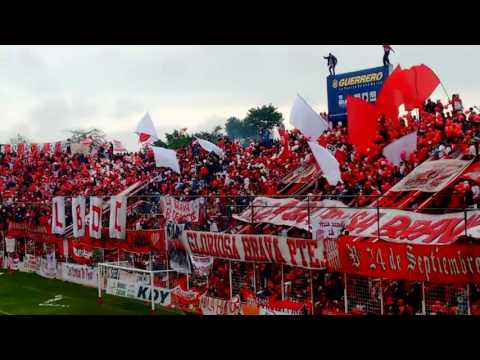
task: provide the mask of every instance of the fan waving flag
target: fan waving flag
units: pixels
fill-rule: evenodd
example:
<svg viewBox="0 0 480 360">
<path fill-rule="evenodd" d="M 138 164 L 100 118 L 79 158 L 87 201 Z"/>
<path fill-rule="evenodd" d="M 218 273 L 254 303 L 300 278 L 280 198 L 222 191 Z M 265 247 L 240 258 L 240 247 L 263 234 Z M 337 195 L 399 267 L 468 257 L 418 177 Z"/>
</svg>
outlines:
<svg viewBox="0 0 480 360">
<path fill-rule="evenodd" d="M 406 74 L 405 73 L 406 81 L 410 84 L 411 92 L 405 98 L 405 107 L 408 112 L 415 108 L 419 108 L 429 98 L 440 83 L 440 81 L 436 74 L 430 68 L 423 64 L 420 65 L 414 66 L 409 69 L 405 70 Z"/>
<path fill-rule="evenodd" d="M 223 157 L 225 153 L 224 152 L 221 148 L 214 144 L 208 141 L 198 138 L 196 138 L 196 143 L 197 143 L 205 150 L 210 153 L 211 152 L 213 152 L 219 156 Z"/>
<path fill-rule="evenodd" d="M 292 107 L 290 115 L 290 123 L 301 132 L 304 136 L 308 138 L 312 141 L 316 141 L 325 130 L 328 130 L 329 126 L 327 121 L 324 120 L 320 115 L 315 112 L 301 96 L 297 94 L 297 96 Z"/>
<path fill-rule="evenodd" d="M 152 149 L 156 163 L 156 167 L 164 167 L 169 168 L 176 172 L 176 173 L 180 174 L 180 168 L 178 160 L 176 156 L 176 152 L 174 150 L 166 149 L 165 148 L 152 146 Z"/>
<path fill-rule="evenodd" d="M 423 64 L 402 70 L 399 66 L 395 69 L 385 82 L 378 96 L 376 105 L 382 113 L 384 113 L 394 126 L 398 126 L 398 107 L 404 103 L 406 111 L 410 111 L 421 106 L 431 95 L 436 88 L 441 83 L 437 76 L 430 68 Z"/>
<path fill-rule="evenodd" d="M 154 125 L 148 112 L 147 112 L 143 118 L 142 118 L 137 126 L 135 133 L 139 135 L 139 142 L 143 143 L 144 142 L 154 142 L 154 141 L 159 139 L 155 129 Z"/>
<path fill-rule="evenodd" d="M 383 150 L 383 155 L 393 164 L 398 166 L 402 161 L 402 155 L 407 157 L 415 151 L 417 147 L 417 133 L 413 132 L 396 140 L 390 144 L 386 146 Z"/>
<path fill-rule="evenodd" d="M 339 162 L 337 160 L 328 150 L 314 142 L 309 142 L 309 146 L 327 181 L 331 186 L 337 186 L 338 182 L 342 182 Z"/>
<path fill-rule="evenodd" d="M 405 93 L 409 91 L 409 86 L 405 80 L 405 73 L 400 66 L 397 66 L 384 83 L 377 97 L 376 105 L 386 117 L 392 123 L 394 127 L 398 127 L 399 124 L 398 119 L 398 107 L 405 102 Z"/>
</svg>

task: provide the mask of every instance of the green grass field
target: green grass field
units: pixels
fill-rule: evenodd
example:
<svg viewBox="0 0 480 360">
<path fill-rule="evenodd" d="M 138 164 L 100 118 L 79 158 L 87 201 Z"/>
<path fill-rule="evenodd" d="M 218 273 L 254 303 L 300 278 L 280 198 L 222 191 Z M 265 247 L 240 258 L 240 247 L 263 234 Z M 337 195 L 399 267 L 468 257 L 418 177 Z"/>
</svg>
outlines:
<svg viewBox="0 0 480 360">
<path fill-rule="evenodd" d="M 149 306 L 142 302 L 125 298 L 103 294 L 103 303 L 99 304 L 97 300 L 97 289 L 52 279 L 46 279 L 36 274 L 17 272 L 10 273 L 2 268 L 0 278 L 0 315 L 147 315 L 151 314 Z M 160 307 L 155 310 L 155 315 L 182 315 L 177 311 Z"/>
</svg>

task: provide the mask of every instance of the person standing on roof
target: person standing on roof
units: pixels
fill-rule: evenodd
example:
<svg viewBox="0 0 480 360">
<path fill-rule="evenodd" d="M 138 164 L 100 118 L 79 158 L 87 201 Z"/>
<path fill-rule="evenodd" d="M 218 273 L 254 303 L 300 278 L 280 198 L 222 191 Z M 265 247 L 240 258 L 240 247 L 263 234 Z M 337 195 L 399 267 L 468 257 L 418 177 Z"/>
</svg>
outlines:
<svg viewBox="0 0 480 360">
<path fill-rule="evenodd" d="M 329 70 L 330 75 L 335 75 L 335 69 L 337 62 L 337 58 L 331 53 L 329 53 L 328 57 L 325 57 L 323 58 L 327 60 L 327 63 Z"/>
<path fill-rule="evenodd" d="M 386 66 L 390 65 L 389 56 L 391 51 L 395 52 L 391 46 L 389 45 L 383 45 L 384 52 L 383 61 L 384 66 Z"/>
</svg>

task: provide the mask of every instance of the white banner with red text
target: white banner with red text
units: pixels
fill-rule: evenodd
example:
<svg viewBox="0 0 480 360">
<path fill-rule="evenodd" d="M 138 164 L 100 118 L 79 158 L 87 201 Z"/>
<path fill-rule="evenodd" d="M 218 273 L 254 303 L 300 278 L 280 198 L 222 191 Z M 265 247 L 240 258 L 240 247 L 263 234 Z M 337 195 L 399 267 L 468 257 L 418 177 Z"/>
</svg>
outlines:
<svg viewBox="0 0 480 360">
<path fill-rule="evenodd" d="M 230 300 L 226 300 L 212 297 L 205 295 L 199 297 L 200 303 L 200 308 L 203 315 L 241 315 L 241 303 L 239 295 L 234 297 Z"/>
<path fill-rule="evenodd" d="M 462 172 L 469 163 L 468 161 L 457 160 L 453 159 L 444 160 L 426 161 L 417 167 L 403 179 L 393 187 L 390 190 L 395 192 L 408 191 L 418 191 L 435 193 L 440 191 L 446 187 L 450 182 Z"/>
<path fill-rule="evenodd" d="M 72 197 L 72 207 L 73 229 L 73 237 L 78 238 L 85 236 L 85 219 L 86 201 L 85 197 L 78 196 L 80 197 Z"/>
<path fill-rule="evenodd" d="M 51 222 L 52 226 L 52 234 L 57 234 L 62 235 L 65 231 L 66 227 L 65 218 L 65 198 L 60 196 L 53 198 L 52 211 L 52 218 Z"/>
<path fill-rule="evenodd" d="M 253 209 L 254 223 L 268 223 L 276 225 L 293 226 L 307 231 L 309 222 L 315 235 L 320 232 L 322 236 L 328 238 L 345 230 L 352 236 L 359 237 L 379 237 L 385 241 L 423 244 L 446 245 L 455 242 L 458 237 L 465 234 L 480 239 L 480 210 L 472 210 L 464 212 L 458 212 L 441 215 L 423 214 L 408 211 L 393 209 L 386 209 L 364 208 L 360 209 L 346 208 L 344 204 L 337 201 L 317 202 L 314 208 L 306 209 L 306 202 L 293 199 L 282 199 L 256 198 L 254 202 L 255 207 L 263 203 L 266 208 Z M 251 223 L 251 208 L 234 218 Z M 309 201 L 310 207 L 315 202 Z M 331 206 L 336 204 L 340 207 Z M 326 230 L 328 234 L 323 234 Z"/>
<path fill-rule="evenodd" d="M 318 240 L 301 239 L 269 235 L 256 235 L 234 234 L 217 233 L 196 231 L 184 231 L 181 236 L 184 245 L 189 253 L 195 255 L 208 256 L 244 262 L 275 263 L 282 264 L 310 269 L 320 269 L 324 268 L 323 263 L 324 258 L 323 247 L 323 242 Z"/>
<path fill-rule="evenodd" d="M 82 265 L 66 263 L 61 263 L 59 276 L 62 280 L 87 286 L 93 287 L 97 287 L 97 269 L 86 265 Z"/>
<path fill-rule="evenodd" d="M 11 253 L 15 252 L 16 243 L 16 239 L 11 237 L 6 237 L 5 240 L 5 249 L 7 253 Z"/>
<path fill-rule="evenodd" d="M 122 239 L 126 239 L 126 231 L 127 209 L 127 200 L 126 196 L 112 196 L 110 202 L 110 213 L 109 230 L 109 234 L 110 238 Z"/>
<path fill-rule="evenodd" d="M 89 231 L 90 237 L 97 239 L 102 239 L 102 222 L 103 202 L 102 198 L 96 197 L 90 197 L 90 203 L 89 226 Z"/>
<path fill-rule="evenodd" d="M 202 200 L 200 198 L 190 201 L 180 201 L 172 197 L 165 196 L 161 198 L 160 202 L 163 216 L 164 216 L 166 221 L 173 220 L 178 223 L 183 223 L 188 222 L 195 223 L 199 221 L 199 211 Z"/>
</svg>

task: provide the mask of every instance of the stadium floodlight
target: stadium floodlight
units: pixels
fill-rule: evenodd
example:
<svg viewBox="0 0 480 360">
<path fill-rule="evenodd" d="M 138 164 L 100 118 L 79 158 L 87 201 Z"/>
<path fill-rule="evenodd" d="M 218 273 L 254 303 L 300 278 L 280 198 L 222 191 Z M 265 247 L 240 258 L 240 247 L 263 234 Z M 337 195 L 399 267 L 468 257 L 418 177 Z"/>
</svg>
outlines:
<svg viewBox="0 0 480 360">
<path fill-rule="evenodd" d="M 141 274 L 145 275 L 145 279 L 148 279 L 150 290 L 151 310 L 154 311 L 155 309 L 154 283 L 154 275 L 163 274 L 167 274 L 167 288 L 170 289 L 170 280 L 169 273 L 176 271 L 171 269 L 165 270 L 149 270 L 137 268 L 127 261 L 116 261 L 114 262 L 109 262 L 99 263 L 97 269 L 98 297 L 100 301 L 102 297 L 102 290 L 104 287 L 105 279 L 111 278 L 113 273 L 119 274 L 121 272 L 127 273 L 129 274 L 134 273 Z M 141 281 L 136 281 L 135 284 L 136 286 Z"/>
</svg>

